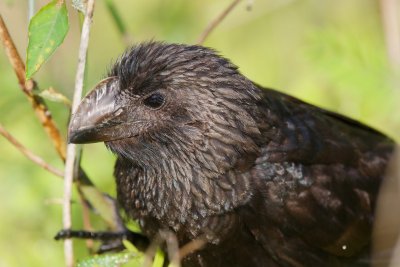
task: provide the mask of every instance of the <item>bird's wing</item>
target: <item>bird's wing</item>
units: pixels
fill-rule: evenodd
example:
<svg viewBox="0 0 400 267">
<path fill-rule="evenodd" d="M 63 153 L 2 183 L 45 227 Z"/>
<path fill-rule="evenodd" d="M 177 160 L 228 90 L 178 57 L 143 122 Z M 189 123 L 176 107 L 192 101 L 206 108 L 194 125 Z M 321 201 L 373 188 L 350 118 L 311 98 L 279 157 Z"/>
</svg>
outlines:
<svg viewBox="0 0 400 267">
<path fill-rule="evenodd" d="M 394 144 L 389 138 L 370 128 L 338 114 L 323 110 L 272 90 L 267 90 L 264 103 L 270 126 L 265 126 L 265 137 L 268 141 L 263 146 L 261 155 L 257 160 L 252 173 L 257 190 L 251 202 L 242 210 L 245 223 L 253 235 L 278 262 L 282 262 L 289 266 L 327 266 L 319 264 L 332 263 L 328 266 L 343 266 L 344 262 L 360 259 L 360 254 L 367 249 L 370 242 L 375 200 L 384 171 Z"/>
<path fill-rule="evenodd" d="M 328 111 L 306 103 L 300 100 L 276 91 L 269 89 L 264 89 L 263 108 L 269 111 L 264 115 L 269 117 L 265 120 L 267 125 L 274 128 L 265 131 L 266 135 L 264 138 L 268 143 L 264 145 L 271 157 L 280 156 L 278 161 L 289 160 L 306 164 L 325 163 L 340 163 L 353 166 L 358 167 L 359 161 L 369 154 L 387 159 L 387 154 L 392 152 L 393 146 L 393 141 L 379 132 L 365 125 L 336 113 Z"/>
</svg>

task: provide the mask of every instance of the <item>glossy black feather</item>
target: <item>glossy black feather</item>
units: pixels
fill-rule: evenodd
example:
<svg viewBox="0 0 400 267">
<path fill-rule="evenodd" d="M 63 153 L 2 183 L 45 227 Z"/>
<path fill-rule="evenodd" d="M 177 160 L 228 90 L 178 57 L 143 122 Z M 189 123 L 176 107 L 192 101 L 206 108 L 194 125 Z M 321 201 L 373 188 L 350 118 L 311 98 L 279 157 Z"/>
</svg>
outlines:
<svg viewBox="0 0 400 267">
<path fill-rule="evenodd" d="M 376 198 L 394 143 L 382 134 L 364 125 L 340 115 L 316 107 L 276 91 L 257 86 L 240 74 L 236 66 L 209 49 L 197 46 L 156 43 L 145 43 L 133 48 L 124 54 L 109 73 L 110 78 L 87 96 L 74 116 L 70 128 L 71 141 L 78 142 L 103 141 L 117 156 L 115 171 L 118 201 L 131 219 L 137 219 L 148 237 L 154 238 L 160 230 L 166 229 L 175 233 L 181 246 L 199 237 L 205 237 L 208 243 L 205 247 L 192 253 L 183 260 L 184 266 L 369 266 L 369 251 Z M 114 100 L 112 104 L 102 96 L 111 94 Z M 101 108 L 103 102 L 107 103 L 107 108 Z M 155 99 L 149 105 L 149 97 Z"/>
</svg>

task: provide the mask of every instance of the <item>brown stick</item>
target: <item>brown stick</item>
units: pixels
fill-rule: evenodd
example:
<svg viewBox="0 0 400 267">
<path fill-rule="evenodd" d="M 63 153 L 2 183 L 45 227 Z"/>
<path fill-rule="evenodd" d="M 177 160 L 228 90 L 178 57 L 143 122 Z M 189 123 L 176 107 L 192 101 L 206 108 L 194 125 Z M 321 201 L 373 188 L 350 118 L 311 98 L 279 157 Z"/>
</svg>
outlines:
<svg viewBox="0 0 400 267">
<path fill-rule="evenodd" d="M 152 240 L 144 255 L 144 259 L 142 263 L 141 267 L 149 267 L 152 265 L 153 259 L 158 247 L 162 244 L 163 240 L 160 235 L 159 232 Z"/>
<path fill-rule="evenodd" d="M 210 23 L 200 36 L 197 42 L 197 44 L 203 44 L 205 40 L 209 35 L 223 20 L 237 5 L 241 0 L 234 0 L 221 14 Z"/>
<path fill-rule="evenodd" d="M 170 266 L 173 267 L 179 267 L 181 266 L 180 262 L 179 253 L 179 246 L 176 235 L 173 232 L 169 231 L 160 231 L 160 235 L 163 240 L 165 240 L 167 247 L 168 257 L 170 262 Z"/>
<path fill-rule="evenodd" d="M 380 0 L 381 12 L 381 17 L 385 36 L 386 48 L 389 61 L 392 66 L 396 69 L 400 67 L 400 32 L 398 10 L 399 6 L 398 5 L 398 1 L 394 0 Z"/>
<path fill-rule="evenodd" d="M 50 112 L 47 107 L 42 98 L 34 94 L 33 91 L 37 87 L 35 82 L 32 80 L 25 81 L 25 66 L 21 58 L 9 33 L 1 15 L 0 16 L 0 38 L 4 46 L 9 60 L 15 72 L 20 86 L 22 90 L 28 98 L 32 105 L 34 110 L 42 125 L 48 135 L 52 141 L 55 147 L 57 152 L 64 161 L 65 159 L 65 143 L 52 117 Z"/>
<path fill-rule="evenodd" d="M 46 162 L 40 157 L 29 150 L 25 147 L 17 140 L 0 124 L 0 134 L 3 136 L 13 145 L 23 154 L 29 159 L 46 170 L 57 176 L 62 177 L 63 177 L 63 173 L 59 170 Z"/>
<path fill-rule="evenodd" d="M 179 259 L 182 260 L 188 255 L 196 251 L 197 251 L 206 245 L 207 241 L 207 240 L 205 236 L 201 236 L 189 242 L 180 248 L 179 253 Z"/>
<path fill-rule="evenodd" d="M 89 231 L 93 231 L 93 228 L 91 224 L 90 217 L 90 208 L 84 195 L 82 191 L 79 186 L 77 187 L 81 204 L 82 208 L 82 214 L 84 230 Z M 86 246 L 89 251 L 90 255 L 91 254 L 94 252 L 94 241 L 91 239 L 87 239 L 86 242 Z"/>
<path fill-rule="evenodd" d="M 82 29 L 80 45 L 79 49 L 78 62 L 72 106 L 72 112 L 75 112 L 80 102 L 82 95 L 85 69 L 91 24 L 94 10 L 94 0 L 89 0 L 87 3 L 87 7 Z M 78 173 L 79 163 L 76 158 L 77 152 L 77 148 L 75 144 L 68 144 L 67 149 L 67 155 L 65 164 L 64 183 L 63 219 L 63 225 L 64 229 L 71 229 L 72 224 L 71 219 L 71 206 L 72 186 L 74 178 Z M 71 267 L 74 265 L 73 254 L 73 248 L 72 239 L 64 239 L 64 250 L 66 266 Z"/>
</svg>

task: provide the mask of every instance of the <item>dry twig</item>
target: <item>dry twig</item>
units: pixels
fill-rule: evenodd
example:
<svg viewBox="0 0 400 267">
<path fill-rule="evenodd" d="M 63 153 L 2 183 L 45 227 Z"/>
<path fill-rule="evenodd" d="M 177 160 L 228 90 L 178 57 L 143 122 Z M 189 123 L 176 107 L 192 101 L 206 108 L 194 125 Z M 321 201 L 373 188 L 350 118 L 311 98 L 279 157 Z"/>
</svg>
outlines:
<svg viewBox="0 0 400 267">
<path fill-rule="evenodd" d="M 394 0 L 380 0 L 381 12 L 381 16 L 385 35 L 387 52 L 389 61 L 393 67 L 398 68 L 400 67 L 400 32 L 398 10 L 399 6 L 398 5 L 398 1 Z"/>
<path fill-rule="evenodd" d="M 205 40 L 209 35 L 223 20 L 237 5 L 241 0 L 234 0 L 219 16 L 210 23 L 200 36 L 197 42 L 197 44 L 203 44 Z"/>
<path fill-rule="evenodd" d="M 170 262 L 170 266 L 176 267 L 180 267 L 181 266 L 180 262 L 179 251 L 179 246 L 178 241 L 176 236 L 173 232 L 169 231 L 160 231 L 160 235 L 163 240 L 165 240 L 167 247 L 168 257 Z"/>
<path fill-rule="evenodd" d="M 165 242 L 166 244 L 169 261 L 170 262 L 169 266 L 174 267 L 180 267 L 179 246 L 176 236 L 173 232 L 170 231 L 160 230 L 152 240 L 149 247 L 148 247 L 144 256 L 144 260 L 141 266 L 144 267 L 151 267 L 153 259 L 158 247 L 159 247 Z"/>
<path fill-rule="evenodd" d="M 391 161 L 386 171 L 385 179 L 383 180 L 378 197 L 376 208 L 374 226 L 372 247 L 373 255 L 371 267 L 393 267 L 400 266 L 400 214 L 394 205 L 400 202 L 400 148 L 399 146 L 392 156 Z"/>
<path fill-rule="evenodd" d="M 92 20 L 94 8 L 94 0 L 89 0 L 87 4 L 87 8 L 82 28 L 81 38 L 78 59 L 78 64 L 76 76 L 74 94 L 72 104 L 72 112 L 75 112 L 81 99 L 83 89 L 83 85 L 86 61 L 88 45 L 89 41 L 90 27 Z M 75 144 L 69 144 L 67 147 L 67 151 L 66 164 L 64 176 L 64 192 L 63 215 L 63 225 L 64 229 L 71 229 L 71 207 L 70 203 L 72 191 L 72 185 L 74 177 L 78 172 L 79 163 L 76 162 L 76 154 L 77 150 Z M 73 266 L 74 261 L 73 258 L 73 248 L 71 239 L 65 239 L 64 244 L 64 250 L 66 265 L 67 267 Z"/>
<path fill-rule="evenodd" d="M 0 134 L 2 135 L 23 154 L 29 159 L 46 170 L 57 176 L 62 177 L 63 177 L 63 173 L 61 171 L 47 163 L 40 157 L 29 150 L 25 147 L 17 140 L 0 124 Z"/>
<path fill-rule="evenodd" d="M 60 157 L 65 161 L 65 143 L 63 138 L 52 117 L 50 112 L 47 107 L 42 98 L 34 94 L 33 91 L 36 87 L 36 83 L 32 80 L 25 81 L 25 66 L 21 58 L 9 33 L 1 15 L 0 16 L 0 38 L 4 46 L 9 60 L 15 72 L 20 86 L 22 90 L 28 98 L 32 105 L 35 112 L 46 132 L 51 139 Z"/>
<path fill-rule="evenodd" d="M 84 194 L 79 186 L 77 187 L 80 199 L 80 202 L 82 206 L 82 211 L 83 225 L 85 230 L 88 231 L 93 231 L 93 228 L 90 221 L 90 208 L 88 203 L 84 196 Z M 92 239 L 87 239 L 86 242 L 86 246 L 89 251 L 91 254 L 95 251 L 93 249 L 94 247 L 94 243 Z"/>
<path fill-rule="evenodd" d="M 144 255 L 144 259 L 142 265 L 140 266 L 145 267 L 150 267 L 152 264 L 153 259 L 158 247 L 162 244 L 163 240 L 160 234 L 158 233 L 152 240 Z"/>
<path fill-rule="evenodd" d="M 179 253 L 179 259 L 181 260 L 190 254 L 201 249 L 207 242 L 205 235 L 203 235 L 189 242 L 180 248 Z"/>
</svg>

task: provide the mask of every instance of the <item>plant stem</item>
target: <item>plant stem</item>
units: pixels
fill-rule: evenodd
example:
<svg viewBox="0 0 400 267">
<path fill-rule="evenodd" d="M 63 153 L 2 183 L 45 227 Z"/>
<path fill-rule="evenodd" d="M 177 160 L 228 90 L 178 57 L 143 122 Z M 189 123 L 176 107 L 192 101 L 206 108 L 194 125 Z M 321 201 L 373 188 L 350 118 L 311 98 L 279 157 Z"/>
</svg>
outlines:
<svg viewBox="0 0 400 267">
<path fill-rule="evenodd" d="M 47 163 L 42 158 L 35 154 L 25 147 L 15 138 L 0 124 L 0 134 L 4 137 L 15 147 L 23 154 L 29 159 L 46 170 L 57 176 L 62 177 L 63 177 L 63 173 L 61 171 Z"/>
<path fill-rule="evenodd" d="M 203 44 L 206 39 L 210 34 L 224 19 L 237 5 L 241 0 L 235 0 L 220 14 L 219 14 L 217 18 L 216 18 L 212 21 L 210 23 L 200 36 L 197 42 L 197 44 Z"/>
<path fill-rule="evenodd" d="M 82 95 L 85 70 L 87 53 L 89 41 L 90 29 L 94 8 L 94 0 L 89 0 L 87 4 L 87 9 L 82 29 L 78 60 L 78 64 L 75 83 L 75 86 L 72 104 L 72 113 L 75 112 L 80 102 Z M 76 161 L 77 147 L 75 144 L 68 144 L 67 149 L 66 163 L 64 177 L 64 190 L 63 213 L 63 225 L 64 229 L 71 229 L 72 224 L 71 221 L 71 204 L 72 186 L 74 178 L 78 175 L 78 170 L 79 162 Z M 71 267 L 74 265 L 73 254 L 73 248 L 72 239 L 66 239 L 64 242 L 64 250 L 66 266 Z"/>
</svg>

